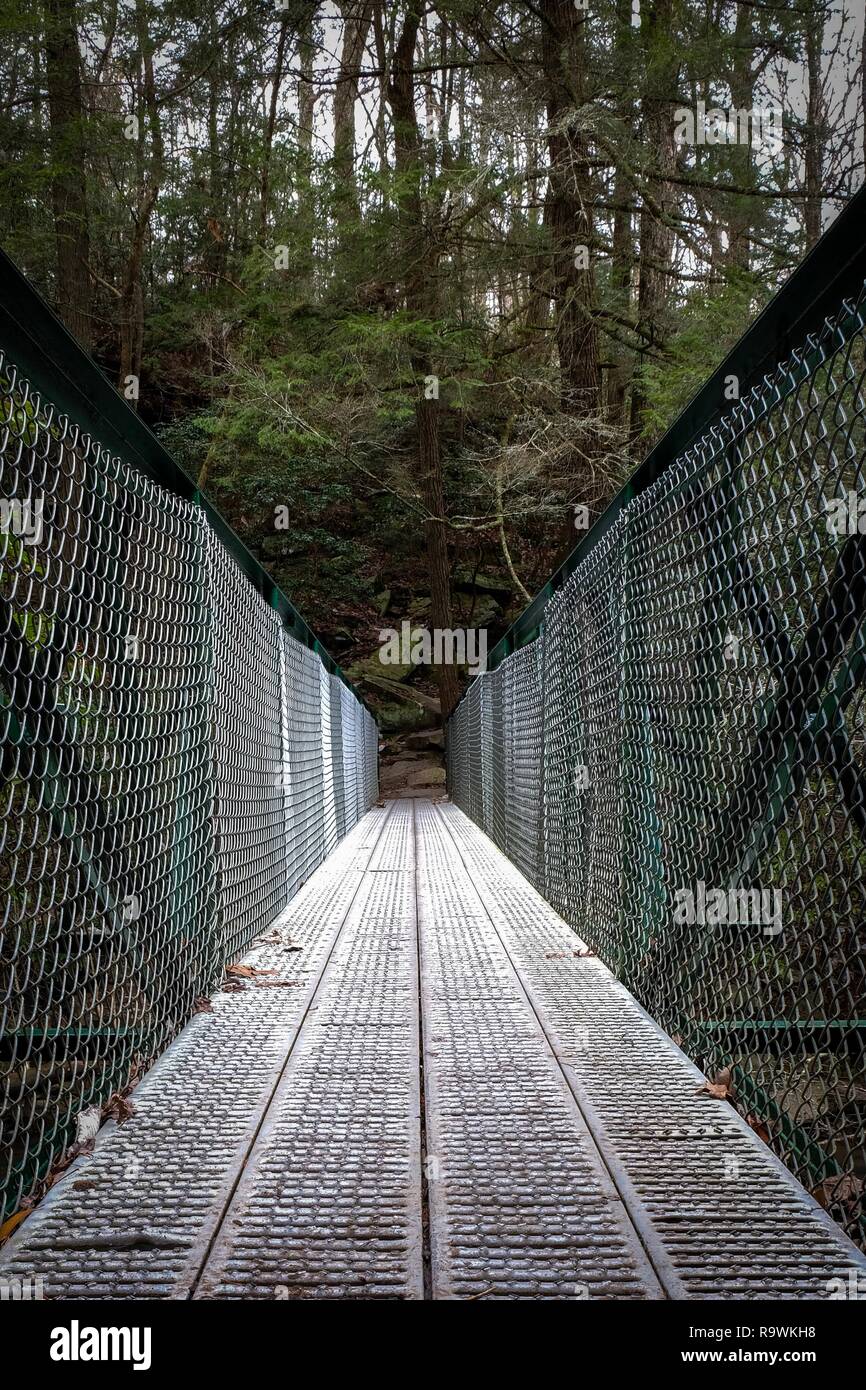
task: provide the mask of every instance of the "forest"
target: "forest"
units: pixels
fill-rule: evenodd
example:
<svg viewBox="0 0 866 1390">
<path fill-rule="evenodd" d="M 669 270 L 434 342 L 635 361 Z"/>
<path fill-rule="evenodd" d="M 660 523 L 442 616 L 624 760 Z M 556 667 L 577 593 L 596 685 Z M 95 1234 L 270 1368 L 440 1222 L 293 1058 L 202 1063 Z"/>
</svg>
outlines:
<svg viewBox="0 0 866 1390">
<path fill-rule="evenodd" d="M 864 167 L 865 17 L 844 0 L 399 0 L 2 0 L 0 242 L 294 602 L 377 712 L 385 734 L 423 729 L 454 707 L 466 675 L 458 666 L 378 661 L 382 628 L 482 629 L 496 640 L 860 184 Z M 771 114 L 771 133 L 747 113 Z"/>
</svg>

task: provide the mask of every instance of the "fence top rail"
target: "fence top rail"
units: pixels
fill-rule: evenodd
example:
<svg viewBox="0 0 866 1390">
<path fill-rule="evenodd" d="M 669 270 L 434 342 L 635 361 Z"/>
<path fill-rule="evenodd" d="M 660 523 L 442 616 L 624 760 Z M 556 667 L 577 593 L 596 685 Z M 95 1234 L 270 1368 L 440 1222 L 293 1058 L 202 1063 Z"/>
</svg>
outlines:
<svg viewBox="0 0 866 1390">
<path fill-rule="evenodd" d="M 142 419 L 136 414 L 9 256 L 0 247 L 0 344 L 33 390 L 94 439 L 151 480 L 179 496 L 200 506 L 216 536 L 257 592 L 276 611 L 290 635 L 317 654 L 327 670 L 339 678 L 367 710 L 369 706 L 287 596 L 247 548 L 215 506 L 200 491 L 197 484 L 173 458 Z"/>
<path fill-rule="evenodd" d="M 641 493 L 729 411 L 736 407 L 737 402 L 724 403 L 726 379 L 733 375 L 738 378 L 740 399 L 786 358 L 801 350 L 809 337 L 821 333 L 828 318 L 859 298 L 866 278 L 866 240 L 862 231 L 866 220 L 866 186 L 853 195 L 839 215 L 663 435 L 600 516 L 489 653 L 486 670 L 493 671 L 507 655 L 537 638 L 547 603 L 601 539 L 632 498 Z"/>
</svg>

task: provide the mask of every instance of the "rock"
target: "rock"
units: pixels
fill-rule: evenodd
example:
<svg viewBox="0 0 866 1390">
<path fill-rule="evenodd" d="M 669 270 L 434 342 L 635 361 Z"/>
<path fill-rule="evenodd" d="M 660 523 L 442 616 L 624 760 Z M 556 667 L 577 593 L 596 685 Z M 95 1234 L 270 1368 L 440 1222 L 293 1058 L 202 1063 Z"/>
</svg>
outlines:
<svg viewBox="0 0 866 1390">
<path fill-rule="evenodd" d="M 353 683 L 358 683 L 369 677 L 382 677 L 392 681 L 399 682 L 405 680 L 416 669 L 413 664 L 384 663 L 380 661 L 380 655 L 378 649 L 371 657 L 357 662 L 345 670 L 348 677 Z"/>
<path fill-rule="evenodd" d="M 416 788 L 423 786 L 435 786 L 444 785 L 446 781 L 446 771 L 442 766 L 424 765 L 409 772 L 405 779 L 405 786 Z"/>
<path fill-rule="evenodd" d="M 416 730 L 424 726 L 430 717 L 429 711 L 412 703 L 401 701 L 378 706 L 377 715 L 380 731 L 385 734 Z"/>
<path fill-rule="evenodd" d="M 443 784 L 438 786 L 406 787 L 391 790 L 387 796 L 387 800 L 410 799 L 443 800 L 446 796 L 446 788 Z"/>
<path fill-rule="evenodd" d="M 457 611 L 463 626 L 471 625 L 475 629 L 483 629 L 498 621 L 501 615 L 500 604 L 490 594 L 475 594 L 474 601 L 466 595 L 461 595 L 461 603 Z"/>
<path fill-rule="evenodd" d="M 445 749 L 445 735 L 443 730 L 439 728 L 422 729 L 415 733 L 409 734 L 403 741 L 404 749 Z"/>
<path fill-rule="evenodd" d="M 453 583 L 456 588 L 470 591 L 486 592 L 506 598 L 511 598 L 513 591 L 513 586 L 508 578 L 499 578 L 493 575 L 475 574 L 468 567 L 460 566 L 454 572 Z"/>
<path fill-rule="evenodd" d="M 385 765 L 380 769 L 379 780 L 381 786 L 390 786 L 408 784 L 410 775 L 419 771 L 427 771 L 426 766 L 420 769 L 416 761 L 401 760 Z"/>
</svg>

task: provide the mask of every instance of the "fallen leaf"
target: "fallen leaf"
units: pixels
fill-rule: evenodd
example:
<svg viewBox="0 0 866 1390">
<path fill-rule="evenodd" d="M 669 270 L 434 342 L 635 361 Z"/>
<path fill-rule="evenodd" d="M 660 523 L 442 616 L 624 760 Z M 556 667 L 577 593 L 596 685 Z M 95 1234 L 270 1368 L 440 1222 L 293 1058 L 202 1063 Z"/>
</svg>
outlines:
<svg viewBox="0 0 866 1390">
<path fill-rule="evenodd" d="M 23 1207 L 21 1209 L 0 1226 L 0 1244 L 2 1244 L 12 1233 L 16 1228 L 29 1214 L 29 1208 Z"/>
<path fill-rule="evenodd" d="M 569 953 L 564 951 L 562 952 L 555 952 L 547 953 L 545 959 L 562 959 L 567 958 Z"/>
<path fill-rule="evenodd" d="M 246 979 L 261 976 L 275 974 L 276 970 L 272 968 L 262 968 L 236 963 L 226 967 L 226 975 L 232 978 L 237 978 Z"/>
<path fill-rule="evenodd" d="M 728 1099 L 733 1093 L 731 1082 L 731 1067 L 724 1067 L 717 1072 L 712 1081 L 708 1080 L 701 1086 L 697 1088 L 696 1094 L 706 1093 L 716 1099 Z"/>
<path fill-rule="evenodd" d="M 748 1112 L 745 1117 L 748 1124 L 755 1132 L 766 1144 L 770 1144 L 770 1135 L 767 1125 L 757 1116 Z"/>
<path fill-rule="evenodd" d="M 209 998 L 203 996 L 196 1000 L 193 1011 L 194 1014 L 213 1012 L 213 1007 Z"/>
<path fill-rule="evenodd" d="M 826 1209 L 832 1205 L 841 1206 L 852 1211 L 858 1207 L 864 1188 L 864 1180 L 851 1173 L 833 1174 L 811 1192 L 814 1198 Z"/>
<path fill-rule="evenodd" d="M 727 1087 L 708 1081 L 696 1089 L 696 1094 L 707 1094 L 713 1098 L 723 1100 L 727 1099 L 729 1093 Z"/>
<path fill-rule="evenodd" d="M 112 1118 L 119 1124 L 123 1123 L 136 1113 L 134 1104 L 118 1092 L 105 1105 L 102 1112 L 105 1119 Z"/>
<path fill-rule="evenodd" d="M 589 948 L 573 951 L 574 956 L 581 958 L 585 958 L 596 957 L 596 952 Z"/>
</svg>

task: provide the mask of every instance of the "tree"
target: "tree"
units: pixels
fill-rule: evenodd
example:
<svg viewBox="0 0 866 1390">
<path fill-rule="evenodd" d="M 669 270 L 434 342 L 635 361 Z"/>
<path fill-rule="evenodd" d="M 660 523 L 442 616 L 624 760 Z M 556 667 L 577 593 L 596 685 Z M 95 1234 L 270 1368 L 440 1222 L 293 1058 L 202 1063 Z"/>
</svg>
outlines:
<svg viewBox="0 0 866 1390">
<path fill-rule="evenodd" d="M 92 336 L 90 281 L 90 243 L 86 180 L 86 147 L 78 33 L 76 25 L 75 0 L 44 0 L 45 36 L 45 76 L 48 98 L 52 170 L 51 189 L 56 250 L 56 300 L 59 312 L 69 329 L 85 347 L 90 347 Z"/>
<path fill-rule="evenodd" d="M 424 533 L 430 581 L 432 626 L 443 630 L 452 629 L 450 573 L 445 514 L 445 492 L 442 466 L 438 391 L 428 384 L 436 380 L 427 334 L 421 331 L 436 322 L 438 309 L 439 253 L 431 206 L 424 204 L 423 187 L 425 160 L 416 111 L 413 66 L 421 14 L 420 4 L 410 0 L 395 52 L 388 96 L 394 120 L 394 140 L 406 309 L 416 322 L 410 361 L 418 389 L 415 413 L 417 427 L 418 487 L 425 510 Z M 458 700 L 458 685 L 454 666 L 442 664 L 435 669 L 443 715 L 448 715 Z"/>
</svg>

